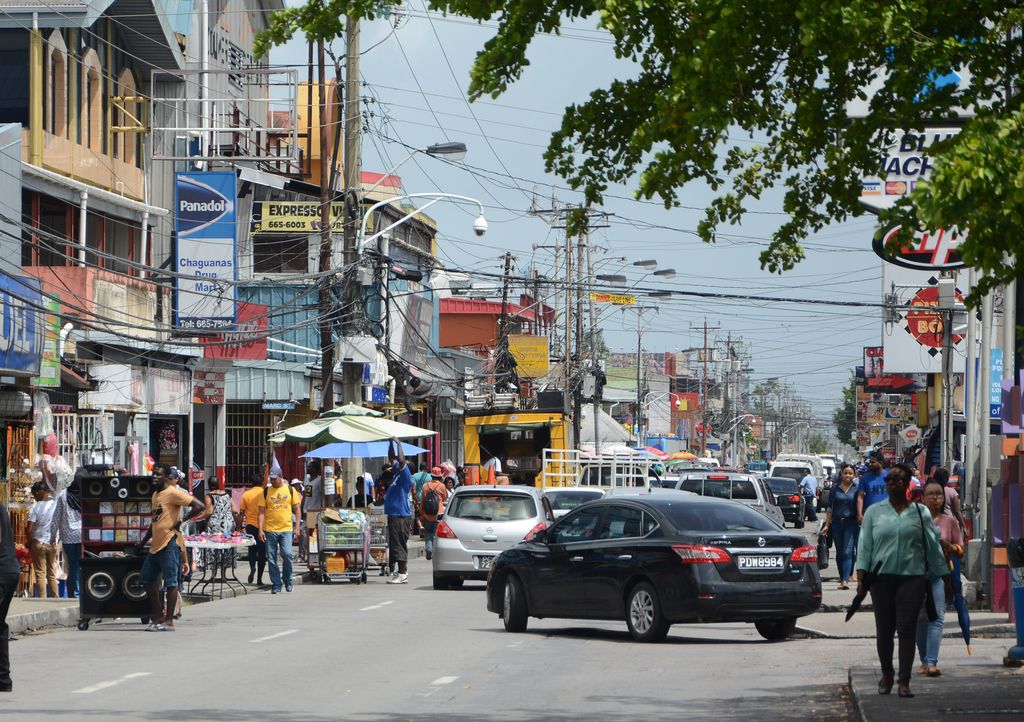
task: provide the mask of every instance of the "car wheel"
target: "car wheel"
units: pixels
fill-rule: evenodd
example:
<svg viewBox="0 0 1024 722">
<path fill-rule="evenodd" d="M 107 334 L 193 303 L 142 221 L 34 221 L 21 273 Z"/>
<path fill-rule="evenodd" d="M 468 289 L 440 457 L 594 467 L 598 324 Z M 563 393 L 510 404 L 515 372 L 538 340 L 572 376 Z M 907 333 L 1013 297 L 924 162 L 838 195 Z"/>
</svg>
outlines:
<svg viewBox="0 0 1024 722">
<path fill-rule="evenodd" d="M 791 635 L 795 629 L 796 625 L 796 617 L 787 617 L 779 619 L 755 621 L 755 626 L 759 634 L 765 639 L 771 641 L 777 641 L 785 639 Z"/>
<path fill-rule="evenodd" d="M 657 594 L 653 586 L 646 582 L 641 582 L 631 589 L 627 602 L 626 619 L 629 630 L 634 639 L 641 642 L 655 642 L 663 640 L 667 635 L 670 624 L 661 611 Z"/>
<path fill-rule="evenodd" d="M 433 576 L 433 588 L 436 590 L 446 590 L 451 588 L 451 583 L 453 580 L 447 576 L 434 573 Z"/>
<path fill-rule="evenodd" d="M 507 632 L 526 632 L 528 617 L 525 599 L 525 594 L 520 579 L 514 574 L 510 574 L 505 578 L 502 621 Z"/>
</svg>

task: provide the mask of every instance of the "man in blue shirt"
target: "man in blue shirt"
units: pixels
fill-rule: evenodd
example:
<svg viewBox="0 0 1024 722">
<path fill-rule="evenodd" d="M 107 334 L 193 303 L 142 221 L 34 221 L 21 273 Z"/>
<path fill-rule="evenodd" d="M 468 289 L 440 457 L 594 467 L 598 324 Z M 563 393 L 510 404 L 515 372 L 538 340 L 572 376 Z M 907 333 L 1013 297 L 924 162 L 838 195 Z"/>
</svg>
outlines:
<svg viewBox="0 0 1024 722">
<path fill-rule="evenodd" d="M 804 468 L 804 475 L 799 484 L 801 492 L 805 499 L 805 511 L 806 519 L 812 521 L 817 521 L 816 509 L 817 493 L 817 480 L 811 473 L 810 468 Z"/>
<path fill-rule="evenodd" d="M 412 516 L 413 512 L 410 503 L 410 493 L 413 486 L 412 476 L 399 441 L 392 439 L 389 445 L 388 459 L 392 463 L 393 481 L 388 487 L 384 499 L 384 510 L 387 517 L 388 535 L 389 564 L 397 564 L 397 570 L 388 581 L 389 584 L 408 584 L 407 564 L 408 556 L 408 541 L 411 530 Z"/>
<path fill-rule="evenodd" d="M 858 482 L 857 511 L 858 525 L 863 521 L 864 512 L 873 504 L 888 500 L 888 492 L 886 488 L 887 471 L 885 467 L 885 459 L 879 451 L 873 451 L 870 455 L 868 461 L 868 469 L 860 478 Z"/>
</svg>

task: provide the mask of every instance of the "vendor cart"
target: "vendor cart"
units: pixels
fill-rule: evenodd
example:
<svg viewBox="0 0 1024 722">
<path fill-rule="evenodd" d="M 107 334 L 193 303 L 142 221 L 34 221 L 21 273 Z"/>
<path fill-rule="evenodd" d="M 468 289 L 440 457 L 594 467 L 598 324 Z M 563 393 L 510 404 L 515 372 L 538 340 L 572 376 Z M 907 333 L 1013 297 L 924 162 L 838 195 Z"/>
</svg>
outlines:
<svg viewBox="0 0 1024 722">
<path fill-rule="evenodd" d="M 370 526 L 365 514 L 344 509 L 329 510 L 319 513 L 317 524 L 318 556 L 321 582 L 329 582 L 347 580 L 355 583 L 366 582 L 370 545 Z"/>
<path fill-rule="evenodd" d="M 369 565 L 379 569 L 379 576 L 386 576 L 389 572 L 388 553 L 387 520 L 382 507 L 372 508 L 369 515 L 370 533 Z"/>
</svg>

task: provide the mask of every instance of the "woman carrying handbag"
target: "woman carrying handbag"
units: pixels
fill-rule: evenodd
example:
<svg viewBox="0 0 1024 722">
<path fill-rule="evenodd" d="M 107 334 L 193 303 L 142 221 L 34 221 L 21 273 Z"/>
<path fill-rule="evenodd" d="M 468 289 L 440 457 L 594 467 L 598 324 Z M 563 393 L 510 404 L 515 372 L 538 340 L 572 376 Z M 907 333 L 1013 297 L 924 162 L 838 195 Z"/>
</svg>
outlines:
<svg viewBox="0 0 1024 722">
<path fill-rule="evenodd" d="M 930 571 L 937 576 L 948 576 L 949 572 L 942 550 L 934 534 L 924 533 L 929 511 L 921 505 L 909 502 L 906 495 L 912 473 L 907 466 L 900 464 L 891 467 L 885 483 L 889 501 L 871 505 L 865 513 L 860 533 L 856 566 L 858 593 L 863 592 L 864 573 L 871 572 L 878 575 L 870 588 L 876 627 L 876 646 L 881 668 L 881 676 L 878 686 L 878 694 L 890 694 L 894 682 L 898 681 L 898 697 L 911 697 L 910 680 L 915 653 L 916 625 L 926 593 L 926 572 Z M 893 666 L 894 634 L 899 638 L 898 679 Z"/>
<path fill-rule="evenodd" d="M 942 673 L 937 665 L 944 624 L 945 601 L 952 596 L 951 575 L 938 576 L 933 569 L 929 569 L 927 582 L 931 591 L 931 597 L 935 603 L 935 619 L 920 619 L 917 626 L 917 644 L 921 662 L 919 672 L 930 677 L 938 677 Z M 963 540 L 957 520 L 951 516 L 944 516 L 945 495 L 942 483 L 933 479 L 925 483 L 923 494 L 924 502 L 930 511 L 929 524 L 925 521 L 925 526 L 938 540 L 943 550 L 947 563 L 954 551 L 963 548 Z"/>
</svg>

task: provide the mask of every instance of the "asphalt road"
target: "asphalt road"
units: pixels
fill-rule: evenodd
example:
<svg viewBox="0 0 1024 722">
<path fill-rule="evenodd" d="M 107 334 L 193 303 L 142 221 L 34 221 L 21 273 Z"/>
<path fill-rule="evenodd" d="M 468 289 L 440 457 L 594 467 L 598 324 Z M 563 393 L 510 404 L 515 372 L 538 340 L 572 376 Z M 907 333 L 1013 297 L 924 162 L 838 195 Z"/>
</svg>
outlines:
<svg viewBox="0 0 1024 722">
<path fill-rule="evenodd" d="M 72 629 L 28 636 L 11 643 L 15 693 L 0 696 L 0 716 L 16 720 L 109 719 L 140 720 L 290 720 L 312 722 L 345 719 L 376 720 L 563 720 L 714 719 L 718 720 L 843 719 L 850 715 L 843 691 L 848 665 L 872 663 L 873 640 L 794 639 L 779 643 L 764 642 L 751 625 L 675 626 L 664 644 L 642 645 L 630 641 L 624 623 L 587 623 L 532 619 L 527 634 L 508 635 L 497 617 L 486 612 L 481 585 L 442 593 L 431 590 L 429 561 L 412 561 L 409 586 L 391 586 L 374 576 L 366 586 L 300 584 L 292 594 L 253 593 L 245 597 L 189 607 L 174 633 L 146 633 L 137 621 L 98 623 L 85 633 Z"/>
</svg>

